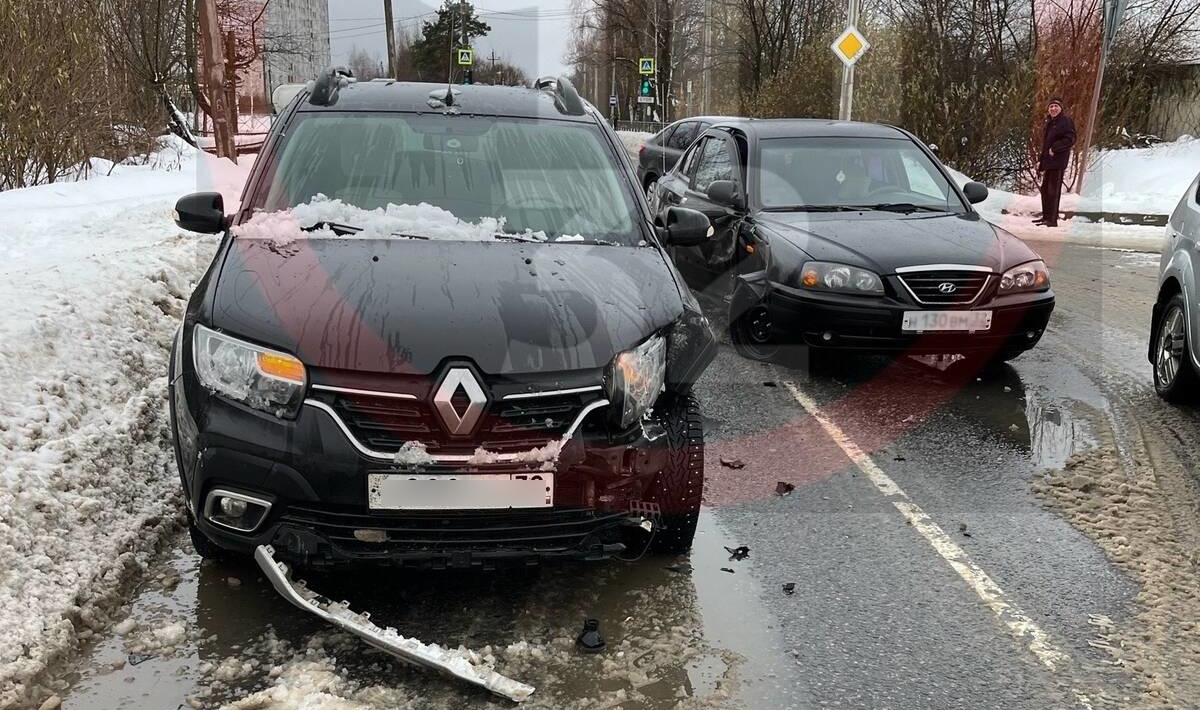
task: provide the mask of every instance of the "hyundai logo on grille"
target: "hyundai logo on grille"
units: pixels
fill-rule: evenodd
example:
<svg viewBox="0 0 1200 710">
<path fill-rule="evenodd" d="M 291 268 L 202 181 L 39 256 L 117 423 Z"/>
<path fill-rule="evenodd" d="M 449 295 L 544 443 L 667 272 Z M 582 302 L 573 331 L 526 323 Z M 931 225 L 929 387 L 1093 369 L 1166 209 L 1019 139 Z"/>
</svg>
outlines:
<svg viewBox="0 0 1200 710">
<path fill-rule="evenodd" d="M 484 412 L 488 399 L 470 369 L 457 367 L 449 369 L 433 397 L 433 403 L 447 431 L 452 435 L 465 435 L 471 433 Z M 467 399 L 466 406 L 461 413 L 455 405 L 454 399 L 460 387 Z"/>
<path fill-rule="evenodd" d="M 938 289 L 941 293 L 946 294 L 952 294 L 957 290 L 957 286 L 951 282 L 943 282 L 938 285 Z"/>
</svg>

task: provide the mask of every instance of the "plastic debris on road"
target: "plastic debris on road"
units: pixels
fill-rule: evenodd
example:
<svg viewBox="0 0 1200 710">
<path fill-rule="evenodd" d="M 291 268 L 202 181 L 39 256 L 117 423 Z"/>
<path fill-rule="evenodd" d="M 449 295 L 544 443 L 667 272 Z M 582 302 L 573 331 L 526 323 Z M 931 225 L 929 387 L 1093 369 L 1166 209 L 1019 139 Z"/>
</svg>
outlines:
<svg viewBox="0 0 1200 710">
<path fill-rule="evenodd" d="M 354 613 L 346 602 L 333 602 L 308 589 L 303 582 L 292 582 L 288 566 L 275 560 L 273 547 L 261 545 L 255 549 L 255 559 L 277 592 L 294 605 L 361 639 L 370 645 L 409 663 L 429 668 L 487 690 L 516 702 L 527 700 L 534 691 L 534 687 L 506 677 L 483 665 L 478 655 L 466 649 L 449 649 L 402 636 L 393 628 L 381 628 L 370 622 L 368 613 Z"/>
</svg>

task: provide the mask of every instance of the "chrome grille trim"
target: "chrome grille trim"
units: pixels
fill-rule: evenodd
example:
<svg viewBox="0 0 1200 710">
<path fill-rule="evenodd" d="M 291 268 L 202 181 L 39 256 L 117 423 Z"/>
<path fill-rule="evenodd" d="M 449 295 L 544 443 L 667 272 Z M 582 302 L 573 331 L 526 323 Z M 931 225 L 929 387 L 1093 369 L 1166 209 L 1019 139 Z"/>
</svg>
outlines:
<svg viewBox="0 0 1200 710">
<path fill-rule="evenodd" d="M 395 454 L 391 453 L 375 451 L 362 444 L 352 433 L 346 424 L 331 406 L 317 400 L 305 399 L 304 404 L 322 411 L 331 417 L 354 447 L 365 456 L 383 461 L 394 461 Z M 563 444 L 570 440 L 581 425 L 588 414 L 611 403 L 606 399 L 599 399 L 584 406 L 568 429 L 559 439 Z M 430 454 L 436 463 L 464 464 L 474 455 L 462 454 Z M 496 462 L 510 462 L 519 461 L 527 452 L 496 453 Z"/>
<path fill-rule="evenodd" d="M 502 397 L 502 401 L 555 396 L 584 393 L 602 390 L 602 385 L 595 385 L 593 386 L 582 387 L 567 389 L 539 391 L 533 392 L 509 394 Z"/>
<path fill-rule="evenodd" d="M 895 274 L 900 274 L 918 272 L 941 271 L 972 271 L 991 274 L 996 273 L 992 268 L 978 265 L 950 264 L 931 264 L 927 265 L 922 265 L 899 267 L 895 269 Z"/>
<path fill-rule="evenodd" d="M 405 393 L 383 392 L 339 387 L 327 385 L 313 384 L 311 388 L 321 390 L 342 393 L 409 400 L 415 400 L 419 399 L 416 395 Z"/>
<path fill-rule="evenodd" d="M 997 275 L 989 269 L 978 267 L 955 270 L 973 272 L 974 276 L 960 276 L 949 275 L 940 270 L 925 269 L 916 267 L 905 267 L 905 273 L 901 274 L 898 268 L 896 275 L 898 280 L 917 304 L 924 306 L 967 307 L 974 305 L 990 287 L 993 278 Z M 917 294 L 913 285 L 905 278 L 905 274 L 911 279 L 918 277 L 925 280 L 951 282 L 982 278 L 975 293 L 967 300 L 926 300 Z"/>
</svg>

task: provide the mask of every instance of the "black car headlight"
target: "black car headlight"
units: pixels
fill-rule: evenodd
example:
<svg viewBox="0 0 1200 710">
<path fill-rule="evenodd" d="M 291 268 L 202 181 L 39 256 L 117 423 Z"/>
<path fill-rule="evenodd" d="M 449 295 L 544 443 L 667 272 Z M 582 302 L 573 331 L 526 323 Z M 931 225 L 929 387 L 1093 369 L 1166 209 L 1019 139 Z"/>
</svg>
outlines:
<svg viewBox="0 0 1200 710">
<path fill-rule="evenodd" d="M 804 289 L 841 293 L 864 295 L 883 295 L 884 289 L 881 278 L 873 272 L 849 265 L 827 262 L 809 261 L 804 264 L 800 272 L 800 286 Z"/>
<path fill-rule="evenodd" d="M 1046 265 L 1040 259 L 1022 264 L 1006 271 L 1001 277 L 999 289 L 1001 294 L 1009 294 L 1014 293 L 1047 290 L 1050 286 L 1048 272 Z"/>
<path fill-rule="evenodd" d="M 620 426 L 629 427 L 649 410 L 663 390 L 666 370 L 666 339 L 657 333 L 635 348 L 617 354 L 610 366 L 610 375 L 608 379 L 609 397 L 620 413 Z"/>
<path fill-rule="evenodd" d="M 251 407 L 283 417 L 295 417 L 302 403 L 306 382 L 306 371 L 303 363 L 292 355 L 252 344 L 215 331 L 197 324 L 193 331 L 193 356 L 196 372 L 200 383 L 210 390 Z"/>
</svg>

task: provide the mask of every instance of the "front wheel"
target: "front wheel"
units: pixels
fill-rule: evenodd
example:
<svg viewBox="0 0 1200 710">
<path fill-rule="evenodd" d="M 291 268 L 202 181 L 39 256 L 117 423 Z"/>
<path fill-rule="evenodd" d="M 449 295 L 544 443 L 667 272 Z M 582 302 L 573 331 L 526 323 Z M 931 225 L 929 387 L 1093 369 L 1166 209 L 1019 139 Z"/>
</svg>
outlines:
<svg viewBox="0 0 1200 710">
<path fill-rule="evenodd" d="M 1174 403 L 1188 402 L 1195 399 L 1200 381 L 1191 363 L 1190 347 L 1187 341 L 1187 323 L 1184 296 L 1177 292 L 1166 304 L 1153 335 L 1154 349 L 1153 375 L 1155 390 L 1164 400 Z"/>
<path fill-rule="evenodd" d="M 780 350 L 780 344 L 770 312 L 766 305 L 760 303 L 750 308 L 732 320 L 730 324 L 730 337 L 735 348 L 739 354 L 753 360 L 768 362 L 774 361 L 778 357 Z"/>
<path fill-rule="evenodd" d="M 668 462 L 657 475 L 646 493 L 646 498 L 659 506 L 661 514 L 660 528 L 650 542 L 650 551 L 659 554 L 681 554 L 691 549 L 696 530 L 703 493 L 704 471 L 704 444 L 703 423 L 698 402 L 692 394 L 676 397 L 663 419 L 668 450 Z"/>
</svg>

